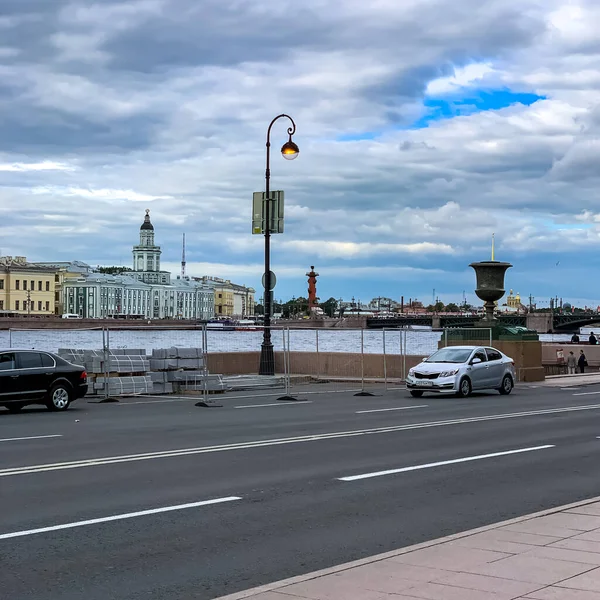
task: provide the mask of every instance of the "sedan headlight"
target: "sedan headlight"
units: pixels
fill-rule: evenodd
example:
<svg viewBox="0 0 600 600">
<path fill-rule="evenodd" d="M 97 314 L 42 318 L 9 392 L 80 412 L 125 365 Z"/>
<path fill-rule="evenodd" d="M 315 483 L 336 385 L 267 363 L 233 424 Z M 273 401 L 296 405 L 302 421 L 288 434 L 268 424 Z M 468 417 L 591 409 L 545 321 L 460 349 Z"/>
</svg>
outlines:
<svg viewBox="0 0 600 600">
<path fill-rule="evenodd" d="M 456 375 L 459 371 L 459 369 L 455 369 L 453 370 L 445 371 L 441 373 L 440 372 L 440 377 L 448 377 Z"/>
<path fill-rule="evenodd" d="M 414 369 L 412 368 L 408 371 L 408 375 L 411 376 L 415 375 L 414 374 Z"/>
</svg>

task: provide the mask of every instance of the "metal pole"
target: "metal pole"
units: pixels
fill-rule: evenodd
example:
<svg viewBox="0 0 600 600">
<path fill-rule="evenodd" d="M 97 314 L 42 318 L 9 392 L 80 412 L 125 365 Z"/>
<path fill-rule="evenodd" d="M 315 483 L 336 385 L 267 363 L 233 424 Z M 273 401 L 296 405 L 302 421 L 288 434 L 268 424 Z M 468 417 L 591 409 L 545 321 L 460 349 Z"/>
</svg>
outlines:
<svg viewBox="0 0 600 600">
<path fill-rule="evenodd" d="M 292 118 L 285 114 L 280 114 L 272 120 L 267 130 L 266 153 L 265 188 L 265 207 L 264 212 L 265 216 L 264 233 L 265 240 L 264 275 L 265 280 L 264 285 L 265 292 L 264 305 L 264 328 L 259 367 L 259 375 L 268 375 L 273 376 L 275 372 L 273 345 L 271 339 L 271 281 L 270 258 L 270 182 L 270 135 L 273 124 L 280 118 L 287 118 L 292 122 L 292 127 L 287 128 L 291 143 L 291 136 L 295 133 L 296 127 Z"/>
<path fill-rule="evenodd" d="M 109 400 L 109 359 L 110 349 L 109 332 L 108 328 L 103 328 L 103 364 L 104 386 L 104 400 Z"/>
<path fill-rule="evenodd" d="M 9 329 L 9 348 L 12 348 L 12 329 Z"/>
<path fill-rule="evenodd" d="M 286 334 L 286 330 L 282 328 L 282 333 L 283 341 L 282 339 L 283 359 L 284 374 L 285 386 L 285 392 L 286 396 L 290 396 L 290 390 L 289 373 L 287 359 L 287 355 Z"/>
<path fill-rule="evenodd" d="M 317 377 L 320 378 L 320 374 L 319 345 L 319 330 L 315 328 L 316 340 L 316 347 L 317 367 Z"/>
<path fill-rule="evenodd" d="M 402 364 L 402 378 L 404 382 L 406 379 L 406 348 L 407 340 L 406 338 L 407 334 L 407 330 L 401 330 L 401 342 Z"/>
<path fill-rule="evenodd" d="M 207 358 L 208 360 L 207 343 L 207 333 L 206 324 L 203 324 L 202 328 L 203 366 L 203 379 L 204 383 L 203 390 L 203 399 L 205 403 L 208 403 L 208 388 L 207 383 L 208 373 Z"/>
<path fill-rule="evenodd" d="M 364 329 L 361 329 L 361 391 L 364 392 L 364 387 L 365 389 L 364 382 Z"/>
<path fill-rule="evenodd" d="M 383 348 L 383 360 L 384 382 L 384 386 L 386 392 L 388 390 L 387 371 L 386 347 L 386 332 L 384 327 L 383 329 L 383 334 L 382 338 Z"/>
</svg>

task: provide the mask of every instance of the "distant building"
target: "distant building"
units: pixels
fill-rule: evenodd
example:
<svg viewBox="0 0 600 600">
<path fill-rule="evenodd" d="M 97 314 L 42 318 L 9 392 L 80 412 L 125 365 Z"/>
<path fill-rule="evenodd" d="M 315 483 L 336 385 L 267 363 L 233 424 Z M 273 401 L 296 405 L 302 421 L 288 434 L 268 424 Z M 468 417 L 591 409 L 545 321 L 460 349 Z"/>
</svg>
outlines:
<svg viewBox="0 0 600 600">
<path fill-rule="evenodd" d="M 27 262 L 26 257 L 16 256 L 0 257 L 0 312 L 17 315 L 48 316 L 54 314 L 55 304 L 55 279 L 56 269 Z"/>
<path fill-rule="evenodd" d="M 140 229 L 140 243 L 133 247 L 133 271 L 128 271 L 115 275 L 103 274 L 83 269 L 79 272 L 67 267 L 62 280 L 63 312 L 78 314 L 84 318 L 136 317 L 147 319 L 174 319 L 207 320 L 214 316 L 214 287 L 204 283 L 198 283 L 188 278 L 178 278 L 172 282 L 170 273 L 160 269 L 161 248 L 154 243 L 154 228 L 150 220 L 149 211 L 147 211 Z"/>
<path fill-rule="evenodd" d="M 212 286 L 214 290 L 214 302 L 215 316 L 219 317 L 244 318 L 255 315 L 255 289 L 250 287 L 232 283 L 230 280 L 226 280 L 216 277 L 202 276 L 204 277 L 193 277 L 194 280 L 203 284 Z"/>
<path fill-rule="evenodd" d="M 518 292 L 515 296 L 512 289 L 511 289 L 506 299 L 506 304 L 503 305 L 502 309 L 506 312 L 526 312 L 527 308 L 521 303 L 521 298 Z"/>
</svg>

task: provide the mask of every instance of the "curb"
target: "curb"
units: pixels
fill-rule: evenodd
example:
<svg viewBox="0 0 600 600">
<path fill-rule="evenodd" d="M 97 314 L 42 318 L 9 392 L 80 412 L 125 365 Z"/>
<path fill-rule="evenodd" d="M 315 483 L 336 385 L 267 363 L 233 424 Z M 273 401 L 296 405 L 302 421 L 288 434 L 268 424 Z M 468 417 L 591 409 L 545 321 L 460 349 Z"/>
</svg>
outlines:
<svg viewBox="0 0 600 600">
<path fill-rule="evenodd" d="M 549 515 L 567 511 L 571 509 L 595 503 L 600 501 L 600 496 L 594 498 L 569 504 L 504 521 L 451 535 L 362 559 L 286 579 L 217 598 L 214 600 L 242 600 L 266 592 L 272 592 L 291 585 L 301 583 L 326 576 L 409 553 L 450 542 L 477 534 Z"/>
</svg>

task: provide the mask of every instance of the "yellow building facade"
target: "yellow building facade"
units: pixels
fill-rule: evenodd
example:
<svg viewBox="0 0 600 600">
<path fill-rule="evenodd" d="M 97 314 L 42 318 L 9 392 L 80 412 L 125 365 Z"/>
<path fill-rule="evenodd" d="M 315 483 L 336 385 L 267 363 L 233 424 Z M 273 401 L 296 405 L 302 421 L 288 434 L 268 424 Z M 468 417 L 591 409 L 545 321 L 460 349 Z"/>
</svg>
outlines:
<svg viewBox="0 0 600 600">
<path fill-rule="evenodd" d="M 0 257 L 0 311 L 19 315 L 46 316 L 55 314 L 56 270 L 48 267 L 43 267 L 27 263 L 26 257 Z"/>
<path fill-rule="evenodd" d="M 217 317 L 222 316 L 232 317 L 234 314 L 234 290 L 229 281 L 221 284 L 217 284 L 214 288 L 215 308 L 215 314 Z"/>
</svg>

